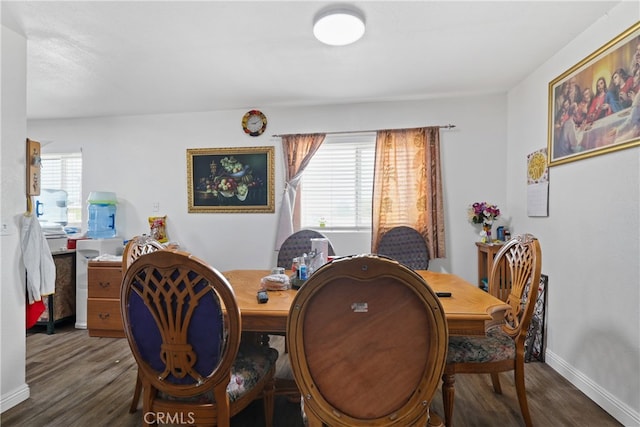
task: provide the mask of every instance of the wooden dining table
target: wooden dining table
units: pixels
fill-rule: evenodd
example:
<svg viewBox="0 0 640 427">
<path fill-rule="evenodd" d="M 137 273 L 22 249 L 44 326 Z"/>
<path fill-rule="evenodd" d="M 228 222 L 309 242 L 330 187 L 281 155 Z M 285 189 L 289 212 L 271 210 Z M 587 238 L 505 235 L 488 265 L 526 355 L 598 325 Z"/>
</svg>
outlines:
<svg viewBox="0 0 640 427">
<path fill-rule="evenodd" d="M 441 297 L 440 301 L 443 307 L 450 335 L 484 335 L 487 324 L 501 322 L 509 305 L 456 275 L 425 270 L 418 270 L 417 272 L 435 292 L 451 292 L 451 297 Z M 293 289 L 281 291 L 268 291 L 268 303 L 258 303 L 257 292 L 260 288 L 260 282 L 262 278 L 270 274 L 270 270 L 231 270 L 223 273 L 234 290 L 241 314 L 243 332 L 277 333 L 281 334 L 286 332 L 287 317 L 293 300 L 297 291 Z"/>
</svg>

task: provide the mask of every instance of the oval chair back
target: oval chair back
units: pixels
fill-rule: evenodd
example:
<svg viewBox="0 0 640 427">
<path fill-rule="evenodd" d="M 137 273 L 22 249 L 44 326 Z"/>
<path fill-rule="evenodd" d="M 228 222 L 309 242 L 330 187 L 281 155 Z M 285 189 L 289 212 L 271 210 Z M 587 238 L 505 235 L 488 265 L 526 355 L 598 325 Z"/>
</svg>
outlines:
<svg viewBox="0 0 640 427">
<path fill-rule="evenodd" d="M 123 263 L 121 271 L 126 272 L 127 268 L 138 258 L 143 255 L 160 250 L 166 249 L 161 243 L 151 237 L 145 236 L 135 236 L 127 242 L 127 244 L 124 249 L 122 259 Z"/>
<path fill-rule="evenodd" d="M 429 252 L 424 238 L 419 232 L 412 228 L 407 226 L 398 226 L 391 229 L 381 236 L 378 248 L 377 253 L 394 259 L 415 270 L 427 270 L 429 265 Z"/>
<path fill-rule="evenodd" d="M 305 415 L 310 425 L 345 426 L 424 426 L 429 416 L 429 406 L 443 371 L 448 337 L 448 331 L 442 307 L 436 295 L 421 277 L 410 269 L 396 261 L 374 255 L 361 255 L 341 258 L 324 265 L 311 275 L 295 296 L 287 322 L 287 335 L 292 372 L 302 395 Z"/>
<path fill-rule="evenodd" d="M 165 249 L 161 243 L 151 237 L 145 236 L 135 236 L 128 241 L 124 249 L 122 259 L 122 270 L 123 274 L 127 271 L 128 267 L 137 259 L 141 256 L 146 254 Z M 129 412 L 132 413 L 136 412 L 142 391 L 142 384 L 139 375 L 138 374 Z"/>
<path fill-rule="evenodd" d="M 273 377 L 278 352 L 267 347 L 254 345 L 240 346 L 241 330 L 240 312 L 231 286 L 225 277 L 209 265 L 185 252 L 160 250 L 138 257 L 126 271 L 121 292 L 121 307 L 126 337 L 138 366 L 138 372 L 143 388 L 143 413 L 171 414 L 191 424 L 229 426 L 230 418 L 258 397 L 263 397 L 263 390 Z M 268 397 L 265 392 L 265 413 L 268 405 L 273 407 L 273 387 Z M 147 417 L 143 417 L 143 423 L 147 424 Z"/>
<path fill-rule="evenodd" d="M 277 259 L 277 266 L 287 269 L 291 268 L 293 258 L 301 256 L 305 253 L 309 253 L 311 250 L 311 238 L 327 238 L 323 234 L 314 230 L 305 229 L 296 232 L 286 238 L 280 247 Z M 333 247 L 329 240 L 328 249 L 328 255 L 331 256 L 335 255 Z"/>
</svg>

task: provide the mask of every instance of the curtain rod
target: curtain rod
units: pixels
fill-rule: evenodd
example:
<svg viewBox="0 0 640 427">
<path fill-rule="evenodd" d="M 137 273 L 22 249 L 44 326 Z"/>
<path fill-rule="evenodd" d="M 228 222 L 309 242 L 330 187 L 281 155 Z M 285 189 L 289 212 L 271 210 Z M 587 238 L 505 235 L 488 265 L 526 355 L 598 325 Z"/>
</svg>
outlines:
<svg viewBox="0 0 640 427">
<path fill-rule="evenodd" d="M 317 133 L 324 133 L 325 135 L 340 134 L 347 134 L 362 133 L 377 132 L 381 130 L 402 130 L 400 129 L 380 129 L 376 130 L 368 130 L 350 131 L 346 131 L 338 132 L 340 131 L 328 132 L 314 132 Z M 452 124 L 449 124 L 445 125 L 440 125 L 436 127 L 447 129 L 451 129 L 456 127 L 456 125 Z M 275 134 L 271 136 L 274 137 L 281 137 L 286 135 L 288 134 Z"/>
</svg>

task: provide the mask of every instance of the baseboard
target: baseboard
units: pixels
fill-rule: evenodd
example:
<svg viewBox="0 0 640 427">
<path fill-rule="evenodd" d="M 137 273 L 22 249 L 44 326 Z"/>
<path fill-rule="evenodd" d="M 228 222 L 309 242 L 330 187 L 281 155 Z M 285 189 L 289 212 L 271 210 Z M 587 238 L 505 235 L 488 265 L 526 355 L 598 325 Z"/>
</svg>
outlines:
<svg viewBox="0 0 640 427">
<path fill-rule="evenodd" d="M 13 407 L 26 400 L 30 397 L 30 389 L 28 384 L 24 383 L 21 386 L 10 392 L 2 395 L 0 402 L 0 413 L 1 413 Z"/>
<path fill-rule="evenodd" d="M 557 355 L 547 349 L 545 351 L 545 363 L 556 371 L 613 417 L 624 426 L 640 426 L 640 413 L 618 399 L 575 368 Z"/>
</svg>

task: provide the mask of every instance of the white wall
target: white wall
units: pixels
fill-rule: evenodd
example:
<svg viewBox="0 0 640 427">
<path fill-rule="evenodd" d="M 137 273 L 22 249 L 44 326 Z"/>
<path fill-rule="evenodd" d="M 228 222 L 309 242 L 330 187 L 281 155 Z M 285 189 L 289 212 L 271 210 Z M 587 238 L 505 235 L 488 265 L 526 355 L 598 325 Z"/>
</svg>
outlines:
<svg viewBox="0 0 640 427">
<path fill-rule="evenodd" d="M 448 258 L 431 262 L 431 269 L 454 272 L 470 281 L 476 281 L 476 230 L 466 221 L 467 204 L 484 199 L 498 204 L 515 232 L 533 232 L 542 240 L 543 272 L 550 276 L 547 318 L 547 362 L 625 425 L 640 425 L 640 345 L 638 336 L 640 291 L 640 202 L 640 149 L 634 148 L 552 168 L 549 218 L 526 217 L 525 154 L 546 146 L 547 83 L 627 27 L 640 15 L 637 2 L 623 2 L 506 95 L 411 102 L 286 109 L 263 108 L 269 119 L 268 134 L 257 138 L 246 137 L 240 130 L 241 111 L 99 119 L 29 122 L 28 137 L 53 142 L 45 147 L 54 152 L 83 148 L 85 164 L 84 197 L 92 190 L 115 191 L 119 196 L 118 229 L 124 237 L 146 232 L 154 201 L 160 204 L 160 214 L 168 214 L 168 236 L 222 270 L 251 267 L 268 269 L 274 260 L 276 214 L 188 214 L 186 195 L 186 148 L 270 145 L 276 146 L 276 208 L 282 193 L 282 155 L 279 141 L 268 135 L 277 133 L 379 129 L 455 123 L 456 130 L 442 130 L 442 142 Z M 2 410 L 9 394 L 24 387 L 24 331 L 20 323 L 6 319 L 24 319 L 24 306 L 18 290 L 6 286 L 23 286 L 16 236 L 2 238 Z M 19 118 L 10 143 L 5 126 L 5 69 L 8 57 L 24 76 L 24 56 L 25 40 L 6 41 L 3 27 L 2 215 L 14 218 L 24 210 L 23 181 L 5 191 L 5 167 L 16 177 L 24 177 L 24 132 Z M 355 241 L 336 236 L 336 251 L 351 252 L 369 239 Z M 24 99 L 18 95 L 14 102 L 22 118 Z"/>
<path fill-rule="evenodd" d="M 168 235 L 188 250 L 222 270 L 238 268 L 269 268 L 274 265 L 277 214 L 188 214 L 187 206 L 186 148 L 200 148 L 273 145 L 276 150 L 276 212 L 279 208 L 283 187 L 283 160 L 280 140 L 271 134 L 324 131 L 343 131 L 409 127 L 453 123 L 458 127 L 441 132 L 447 229 L 448 259 L 432 261 L 431 268 L 452 271 L 472 281 L 476 280 L 475 244 L 478 230 L 467 222 L 467 205 L 478 200 L 489 200 L 505 206 L 506 95 L 493 95 L 459 99 L 304 108 L 263 109 L 269 120 L 267 133 L 255 138 L 243 134 L 240 123 L 244 110 L 171 115 L 46 121 L 30 121 L 28 128 L 31 139 L 52 141 L 44 147 L 49 152 L 83 150 L 83 191 L 85 200 L 90 190 L 115 191 L 119 200 L 116 225 L 120 235 L 126 238 L 149 231 L 147 216 L 167 213 Z M 332 241 L 338 254 L 370 251 L 370 236 L 333 234 Z M 152 213 L 152 204 L 159 202 L 160 212 Z"/>
<path fill-rule="evenodd" d="M 26 39 L 2 26 L 2 53 L 1 76 L 2 95 L 1 116 L 1 185 L 0 219 L 2 226 L 6 225 L 0 236 L 0 299 L 1 303 L 0 318 L 1 337 L 0 354 L 0 412 L 9 409 L 29 397 L 29 388 L 25 381 L 25 358 L 26 354 L 25 331 L 25 276 L 21 256 L 19 233 L 19 221 L 26 208 L 26 174 L 25 170 L 26 144 Z"/>
<path fill-rule="evenodd" d="M 525 155 L 547 145 L 547 95 L 548 83 L 629 27 L 640 17 L 640 2 L 624 2 L 565 47 L 508 94 L 508 133 L 507 208 L 514 216 L 515 232 L 530 231 L 540 238 L 543 256 L 543 272 L 549 275 L 547 318 L 547 345 L 546 362 L 566 377 L 624 425 L 640 425 L 640 247 L 640 148 L 634 148 L 553 167 L 550 172 L 549 218 L 530 218 L 526 216 Z"/>
</svg>

